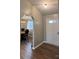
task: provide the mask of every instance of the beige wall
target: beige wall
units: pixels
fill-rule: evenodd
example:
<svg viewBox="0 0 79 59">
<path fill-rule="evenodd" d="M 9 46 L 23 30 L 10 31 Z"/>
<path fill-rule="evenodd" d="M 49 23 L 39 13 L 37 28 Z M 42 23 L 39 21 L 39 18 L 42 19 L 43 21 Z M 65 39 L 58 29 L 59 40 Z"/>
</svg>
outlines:
<svg viewBox="0 0 79 59">
<path fill-rule="evenodd" d="M 35 33 L 35 42 L 34 40 L 35 46 L 39 44 L 44 40 L 43 37 L 43 27 L 42 20 L 42 16 L 38 9 L 34 6 L 32 8 L 32 14 L 35 21 L 34 26 L 35 24 L 35 29 L 34 27 L 35 31 L 34 29 Z"/>
<path fill-rule="evenodd" d="M 31 12 L 32 8 L 32 4 L 28 1 L 30 0 L 20 0 L 20 16 L 21 18 L 24 14 L 32 16 L 31 15 L 32 11 Z"/>
</svg>

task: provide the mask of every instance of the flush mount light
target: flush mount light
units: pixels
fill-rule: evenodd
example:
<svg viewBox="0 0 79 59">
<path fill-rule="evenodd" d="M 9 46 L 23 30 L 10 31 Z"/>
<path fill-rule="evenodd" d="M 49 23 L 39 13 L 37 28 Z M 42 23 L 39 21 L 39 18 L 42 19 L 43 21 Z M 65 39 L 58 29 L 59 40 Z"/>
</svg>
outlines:
<svg viewBox="0 0 79 59">
<path fill-rule="evenodd" d="M 44 4 L 44 7 L 47 8 L 47 4 Z"/>
</svg>

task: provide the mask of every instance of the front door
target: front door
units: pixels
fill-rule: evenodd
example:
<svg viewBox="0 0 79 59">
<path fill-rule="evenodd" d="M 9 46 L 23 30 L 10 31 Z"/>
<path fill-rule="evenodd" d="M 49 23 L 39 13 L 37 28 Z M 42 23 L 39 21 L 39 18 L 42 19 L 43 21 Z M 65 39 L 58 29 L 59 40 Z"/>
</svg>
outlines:
<svg viewBox="0 0 79 59">
<path fill-rule="evenodd" d="M 58 46 L 59 44 L 59 34 L 58 36 L 59 32 L 59 26 L 58 22 L 59 24 L 58 19 L 46 19 L 46 41 L 51 44 L 56 45 Z"/>
</svg>

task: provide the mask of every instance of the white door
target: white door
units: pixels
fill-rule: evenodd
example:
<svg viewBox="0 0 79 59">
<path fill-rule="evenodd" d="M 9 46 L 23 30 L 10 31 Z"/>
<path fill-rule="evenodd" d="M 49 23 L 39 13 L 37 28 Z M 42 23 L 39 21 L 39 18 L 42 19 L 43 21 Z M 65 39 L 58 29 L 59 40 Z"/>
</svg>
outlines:
<svg viewBox="0 0 79 59">
<path fill-rule="evenodd" d="M 57 23 L 59 23 L 58 20 L 59 19 L 46 19 L 46 41 L 51 44 L 58 46 L 59 44 L 59 24 Z"/>
</svg>

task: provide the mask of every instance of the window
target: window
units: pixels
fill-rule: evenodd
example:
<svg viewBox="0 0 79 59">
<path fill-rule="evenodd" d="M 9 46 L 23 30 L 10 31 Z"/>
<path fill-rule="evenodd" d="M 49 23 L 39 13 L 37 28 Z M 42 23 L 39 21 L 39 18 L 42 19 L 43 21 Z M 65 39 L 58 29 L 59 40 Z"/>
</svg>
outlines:
<svg viewBox="0 0 79 59">
<path fill-rule="evenodd" d="M 31 20 L 29 21 L 28 21 L 27 25 L 27 29 L 33 29 L 33 21 Z"/>
<path fill-rule="evenodd" d="M 51 24 L 52 23 L 56 23 L 56 20 L 49 20 L 48 23 Z"/>
</svg>

